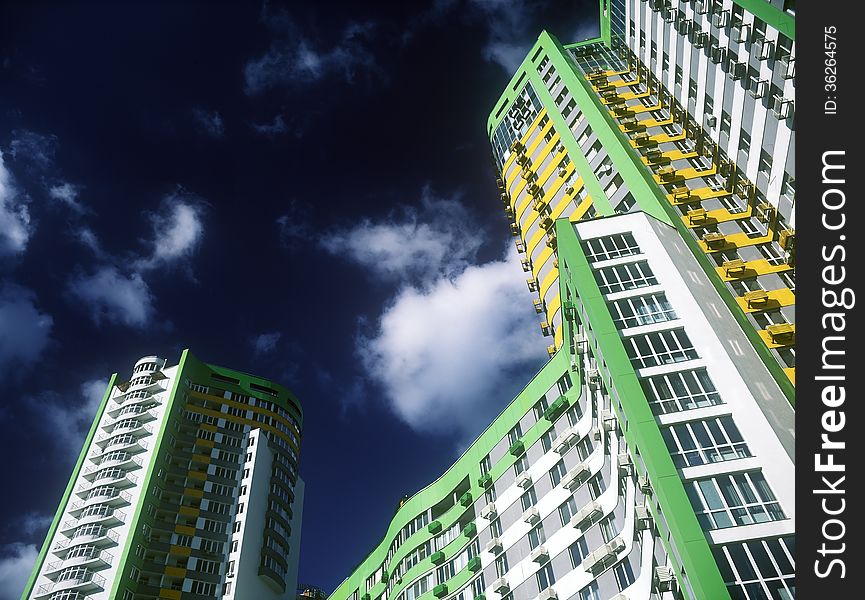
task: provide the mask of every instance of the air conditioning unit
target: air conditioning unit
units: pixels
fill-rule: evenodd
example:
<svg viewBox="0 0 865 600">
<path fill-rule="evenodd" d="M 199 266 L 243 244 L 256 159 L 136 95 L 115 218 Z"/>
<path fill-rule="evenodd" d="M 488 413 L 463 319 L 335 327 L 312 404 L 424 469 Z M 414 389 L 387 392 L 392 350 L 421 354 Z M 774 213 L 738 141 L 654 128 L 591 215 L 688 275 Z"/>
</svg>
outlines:
<svg viewBox="0 0 865 600">
<path fill-rule="evenodd" d="M 485 547 L 486 551 L 494 554 L 498 554 L 503 548 L 502 544 L 498 537 L 493 537 L 487 543 Z"/>
<path fill-rule="evenodd" d="M 596 390 L 599 388 L 601 380 L 599 370 L 596 368 L 590 368 L 585 371 L 586 378 L 590 389 L 592 390 Z"/>
<path fill-rule="evenodd" d="M 648 495 L 652 493 L 651 485 L 647 475 L 640 475 L 638 478 L 638 485 L 643 493 L 643 494 Z"/>
<path fill-rule="evenodd" d="M 786 99 L 781 96 L 775 95 L 772 110 L 774 116 L 779 119 L 787 119 L 793 115 L 794 101 L 793 99 Z"/>
<path fill-rule="evenodd" d="M 570 521 L 570 525 L 575 528 L 580 528 L 584 524 L 593 522 L 596 517 L 601 514 L 602 510 L 600 505 L 597 501 L 593 501 L 575 514 Z"/>
<path fill-rule="evenodd" d="M 540 323 L 540 325 L 541 331 L 544 336 L 549 336 L 553 334 L 552 330 L 549 323 L 546 321 L 544 321 Z"/>
<path fill-rule="evenodd" d="M 735 81 L 743 79 L 747 73 L 747 64 L 742 62 L 736 62 L 730 64 L 728 74 L 731 79 Z"/>
<path fill-rule="evenodd" d="M 733 27 L 731 33 L 733 38 L 736 42 L 741 43 L 747 42 L 750 37 L 750 24 L 740 24 Z"/>
<path fill-rule="evenodd" d="M 612 411 L 603 410 L 599 415 L 599 421 L 601 421 L 604 431 L 608 432 L 612 431 L 616 428 L 617 424 L 617 419 Z"/>
<path fill-rule="evenodd" d="M 485 519 L 490 520 L 494 519 L 497 513 L 496 507 L 494 503 L 490 501 L 486 506 L 482 508 L 480 512 L 480 516 Z"/>
<path fill-rule="evenodd" d="M 554 443 L 554 448 L 557 454 L 564 454 L 573 442 L 577 440 L 577 435 L 576 431 L 573 427 L 569 427 L 561 433 L 556 439 Z"/>
<path fill-rule="evenodd" d="M 536 548 L 532 551 L 530 556 L 532 561 L 540 563 L 546 562 L 550 558 L 549 553 L 545 546 L 541 545 Z"/>
<path fill-rule="evenodd" d="M 717 28 L 721 28 L 726 27 L 729 19 L 729 11 L 725 10 L 721 10 L 720 12 L 717 12 L 712 15 L 711 20 L 712 25 Z"/>
<path fill-rule="evenodd" d="M 727 48 L 716 47 L 711 48 L 710 55 L 710 59 L 713 63 L 718 64 L 722 63 L 725 59 L 727 54 Z"/>
<path fill-rule="evenodd" d="M 770 41 L 764 39 L 760 40 L 756 40 L 754 44 L 755 49 L 757 58 L 762 61 L 767 60 L 772 57 L 774 44 Z"/>
<path fill-rule="evenodd" d="M 749 85 L 749 93 L 752 97 L 756 99 L 763 98 L 766 94 L 768 90 L 769 85 L 768 81 L 764 80 L 760 80 L 752 79 Z"/>
<path fill-rule="evenodd" d="M 659 592 L 672 591 L 672 584 L 674 577 L 672 568 L 665 566 L 657 566 L 655 569 L 655 574 L 656 586 Z"/>
<path fill-rule="evenodd" d="M 675 22 L 678 11 L 673 10 L 670 6 L 667 6 L 663 12 L 662 18 L 665 22 L 670 23 Z"/>
<path fill-rule="evenodd" d="M 585 463 L 581 463 L 569 471 L 568 472 L 563 479 L 562 483 L 565 488 L 571 491 L 575 490 L 591 473 L 590 468 Z"/>
<path fill-rule="evenodd" d="M 554 588 L 550 587 L 542 591 L 541 591 L 538 597 L 538 600 L 557 600 L 558 596 Z"/>
<path fill-rule="evenodd" d="M 791 79 L 795 77 L 795 59 L 789 55 L 783 55 L 778 61 L 781 66 L 781 75 L 783 79 Z"/>
<path fill-rule="evenodd" d="M 532 264 L 530 259 L 526 258 L 526 259 L 521 260 L 521 265 L 525 273 L 526 272 L 530 272 L 532 267 Z"/>
<path fill-rule="evenodd" d="M 527 472 L 523 472 L 517 479 L 516 483 L 521 489 L 526 489 L 532 485 L 532 478 Z"/>
<path fill-rule="evenodd" d="M 633 465 L 630 456 L 627 452 L 618 453 L 617 460 L 620 467 L 629 467 Z"/>
<path fill-rule="evenodd" d="M 564 178 L 567 177 L 568 173 L 566 169 L 567 168 L 561 167 L 558 170 L 558 174 L 560 178 Z"/>
<path fill-rule="evenodd" d="M 602 432 L 598 429 L 599 430 L 594 430 L 593 435 L 593 439 L 596 441 L 601 441 L 602 437 Z"/>
<path fill-rule="evenodd" d="M 515 242 L 515 246 L 518 253 L 525 253 L 526 251 L 525 244 L 522 240 L 518 240 Z"/>
<path fill-rule="evenodd" d="M 715 116 L 713 115 L 707 115 L 705 119 L 706 125 L 711 128 L 715 127 L 717 120 Z"/>
<path fill-rule="evenodd" d="M 677 29 L 680 35 L 688 35 L 691 31 L 693 24 L 692 20 L 684 19 L 678 23 Z"/>
<path fill-rule="evenodd" d="M 527 286 L 530 292 L 532 292 L 537 291 L 538 287 L 538 283 L 536 279 L 534 278 L 530 278 L 526 280 Z"/>
<path fill-rule="evenodd" d="M 616 554 L 621 551 L 625 549 L 626 545 L 625 540 L 621 537 L 617 536 L 610 541 L 606 546 L 607 551 L 611 554 Z"/>
<path fill-rule="evenodd" d="M 708 13 L 711 7 L 711 0 L 697 0 L 694 6 L 694 13 L 703 15 Z"/>
<path fill-rule="evenodd" d="M 535 298 L 534 300 L 533 298 L 533 304 L 536 311 L 536 313 L 541 314 L 544 310 L 544 304 L 543 300 L 539 298 Z"/>
<path fill-rule="evenodd" d="M 708 39 L 708 36 L 706 32 L 695 32 L 693 36 L 692 45 L 697 48 L 704 48 Z"/>
<path fill-rule="evenodd" d="M 527 523 L 532 525 L 536 523 L 540 520 L 540 516 L 537 507 L 531 507 L 525 511 L 522 516 L 522 520 Z"/>
<path fill-rule="evenodd" d="M 635 507 L 635 517 L 637 529 L 640 530 L 651 528 L 652 517 L 648 507 L 641 505 Z"/>
<path fill-rule="evenodd" d="M 502 595 L 507 594 L 510 589 L 508 582 L 505 578 L 499 578 L 494 582 L 492 587 L 494 591 Z"/>
</svg>

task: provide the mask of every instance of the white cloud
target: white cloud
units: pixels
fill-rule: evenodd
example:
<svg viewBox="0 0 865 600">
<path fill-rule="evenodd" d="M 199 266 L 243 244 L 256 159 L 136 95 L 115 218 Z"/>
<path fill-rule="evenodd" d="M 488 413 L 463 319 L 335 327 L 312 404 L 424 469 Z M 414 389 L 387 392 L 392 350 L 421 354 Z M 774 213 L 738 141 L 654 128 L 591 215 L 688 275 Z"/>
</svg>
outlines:
<svg viewBox="0 0 865 600">
<path fill-rule="evenodd" d="M 84 206 L 78 200 L 79 192 L 78 187 L 66 182 L 52 186 L 48 188 L 49 196 L 53 199 L 58 200 L 64 203 L 78 213 L 84 213 Z"/>
<path fill-rule="evenodd" d="M 70 462 L 74 461 L 80 452 L 87 434 L 102 400 L 108 381 L 104 379 L 95 379 L 82 383 L 78 397 L 54 392 L 45 392 L 39 396 L 39 410 L 46 428 L 50 433 L 51 442 Z"/>
<path fill-rule="evenodd" d="M 16 542 L 5 546 L 0 551 L 0 600 L 18 600 L 35 564 L 38 554 L 38 548 L 32 544 L 25 544 Z"/>
<path fill-rule="evenodd" d="M 244 68 L 245 92 L 249 95 L 256 95 L 275 87 L 311 83 L 333 76 L 351 83 L 359 73 L 381 73 L 369 48 L 374 26 L 369 23 L 350 23 L 339 37 L 339 44 L 328 48 L 323 48 L 308 37 L 308 32 L 301 29 L 286 12 L 276 12 L 263 15 L 263 22 L 272 31 L 274 38 L 268 50 L 262 56 L 247 63 Z"/>
<path fill-rule="evenodd" d="M 211 111 L 198 108 L 193 110 L 193 117 L 196 124 L 204 133 L 214 138 L 219 138 L 223 137 L 225 132 L 224 123 L 222 117 L 218 111 Z"/>
<path fill-rule="evenodd" d="M 203 209 L 201 203 L 194 198 L 175 193 L 165 198 L 161 212 L 151 215 L 151 222 L 153 230 L 152 250 L 150 256 L 139 260 L 137 264 L 141 268 L 151 268 L 163 264 L 171 263 L 187 257 L 195 251 L 204 233 L 202 218 Z"/>
<path fill-rule="evenodd" d="M 418 432 L 457 433 L 463 440 L 478 433 L 477 426 L 487 422 L 517 394 L 528 379 L 543 363 L 546 356 L 544 341 L 522 279 L 517 257 L 513 253 L 508 259 L 470 267 L 454 278 L 440 278 L 427 288 L 405 287 L 382 314 L 372 335 L 359 337 L 356 350 L 369 376 L 382 386 L 388 404 L 397 416 Z"/>
<path fill-rule="evenodd" d="M 53 165 L 57 147 L 57 137 L 53 135 L 44 135 L 28 130 L 14 130 L 13 139 L 10 145 L 10 154 L 16 159 L 42 172 Z"/>
<path fill-rule="evenodd" d="M 273 136 L 288 132 L 288 127 L 282 114 L 277 114 L 270 123 L 252 123 L 251 127 L 256 133 L 267 136 Z"/>
<path fill-rule="evenodd" d="M 436 198 L 427 187 L 424 189 L 420 208 L 404 207 L 383 220 L 376 222 L 366 218 L 350 229 L 336 230 L 321 237 L 320 243 L 330 253 L 345 257 L 362 265 L 375 275 L 384 279 L 412 278 L 427 281 L 442 275 L 450 277 L 462 272 L 474 259 L 484 239 L 484 234 L 472 223 L 466 207 L 457 200 Z"/>
<path fill-rule="evenodd" d="M 271 332 L 267 333 L 263 333 L 254 337 L 251 341 L 255 355 L 271 354 L 274 351 L 281 336 L 281 332 Z"/>
<path fill-rule="evenodd" d="M 18 255 L 25 251 L 32 231 L 27 197 L 17 189 L 11 174 L 5 165 L 3 154 L 0 151 L 0 257 Z"/>
<path fill-rule="evenodd" d="M 44 537 L 50 524 L 53 519 L 53 515 L 32 512 L 26 514 L 18 520 L 17 526 L 20 531 L 29 536 Z"/>
<path fill-rule="evenodd" d="M 528 32 L 529 17 L 532 11 L 538 10 L 538 3 L 516 3 L 509 0 L 470 0 L 470 6 L 487 27 L 488 35 L 487 42 L 482 52 L 486 59 L 499 65 L 510 75 L 516 70 L 535 41 L 537 32 Z"/>
<path fill-rule="evenodd" d="M 73 297 L 82 303 L 83 308 L 89 312 L 92 319 L 98 326 L 103 320 L 141 329 L 154 315 L 153 297 L 146 283 L 137 272 L 127 276 L 122 274 L 113 266 L 101 267 L 91 274 L 78 273 L 68 281 L 68 290 Z"/>
<path fill-rule="evenodd" d="M 0 285 L 0 374 L 31 365 L 38 360 L 49 343 L 53 320 L 51 316 L 40 311 L 35 304 L 35 294 L 30 290 L 10 284 Z"/>
</svg>

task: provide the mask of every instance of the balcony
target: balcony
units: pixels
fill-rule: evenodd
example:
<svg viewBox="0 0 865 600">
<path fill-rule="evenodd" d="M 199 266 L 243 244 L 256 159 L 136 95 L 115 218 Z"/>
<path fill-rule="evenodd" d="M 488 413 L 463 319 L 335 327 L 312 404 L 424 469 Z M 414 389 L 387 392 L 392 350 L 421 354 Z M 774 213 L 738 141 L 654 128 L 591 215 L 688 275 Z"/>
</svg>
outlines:
<svg viewBox="0 0 865 600">
<path fill-rule="evenodd" d="M 89 571 L 84 571 L 81 575 L 40 586 L 32 598 L 39 598 L 46 597 L 55 592 L 73 589 L 83 594 L 89 594 L 93 592 L 104 590 L 105 578 L 97 573 Z"/>
<path fill-rule="evenodd" d="M 481 517 L 488 520 L 492 520 L 496 516 L 497 512 L 496 506 L 493 502 L 489 502 L 485 507 L 481 509 L 480 514 Z"/>
</svg>

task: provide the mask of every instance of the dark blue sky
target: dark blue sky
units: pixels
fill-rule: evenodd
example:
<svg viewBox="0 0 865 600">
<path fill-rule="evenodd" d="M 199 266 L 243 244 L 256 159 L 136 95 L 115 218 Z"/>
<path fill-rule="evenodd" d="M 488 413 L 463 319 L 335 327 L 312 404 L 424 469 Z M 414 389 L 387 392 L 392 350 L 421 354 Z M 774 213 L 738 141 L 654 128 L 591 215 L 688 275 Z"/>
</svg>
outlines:
<svg viewBox="0 0 865 600">
<path fill-rule="evenodd" d="M 402 494 L 411 494 L 440 474 L 545 361 L 545 347 L 497 197 L 485 129 L 487 113 L 542 27 L 568 42 L 596 34 L 597 2 L 442 1 L 427 3 L 205 3 L 11 2 L 0 9 L 0 443 L 8 483 L 0 529 L 0 600 L 17 598 L 63 489 L 106 380 L 115 370 L 125 377 L 135 359 L 151 352 L 176 360 L 185 346 L 203 360 L 270 377 L 294 389 L 306 409 L 300 471 L 307 484 L 301 555 L 301 580 L 332 590 L 381 536 Z"/>
</svg>

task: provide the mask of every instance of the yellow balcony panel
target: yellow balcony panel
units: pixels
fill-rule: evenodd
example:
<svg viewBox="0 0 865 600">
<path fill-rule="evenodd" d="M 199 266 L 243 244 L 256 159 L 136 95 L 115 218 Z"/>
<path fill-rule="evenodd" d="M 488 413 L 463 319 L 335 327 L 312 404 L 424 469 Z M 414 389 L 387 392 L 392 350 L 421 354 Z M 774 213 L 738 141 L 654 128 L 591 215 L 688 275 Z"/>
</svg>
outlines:
<svg viewBox="0 0 865 600">
<path fill-rule="evenodd" d="M 716 250 L 720 248 L 724 247 L 728 244 L 727 240 L 727 236 L 719 232 L 715 232 L 711 233 L 707 233 L 702 236 L 702 240 L 708 247 Z"/>
<path fill-rule="evenodd" d="M 185 546 L 171 545 L 169 549 L 169 553 L 180 556 L 190 556 L 192 548 Z"/>
<path fill-rule="evenodd" d="M 200 425 L 201 430 L 202 429 L 208 431 L 216 432 L 217 430 L 217 426 L 208 423 L 204 423 Z"/>
<path fill-rule="evenodd" d="M 630 71 L 630 69 L 626 67 L 624 70 L 617 71 L 611 70 L 604 71 L 607 77 L 619 76 L 628 74 Z"/>
<path fill-rule="evenodd" d="M 195 488 L 184 488 L 183 494 L 190 497 L 201 498 L 203 497 L 203 490 Z"/>
<path fill-rule="evenodd" d="M 752 308 L 754 306 L 762 306 L 769 302 L 769 293 L 764 290 L 755 290 L 746 293 L 742 298 L 743 298 L 748 308 Z"/>
<path fill-rule="evenodd" d="M 170 600 L 179 600 L 182 596 L 182 592 L 179 590 L 174 590 L 170 589 L 162 588 L 159 593 L 159 598 L 164 598 Z"/>
<path fill-rule="evenodd" d="M 792 266 L 786 263 L 776 264 L 772 264 L 766 259 L 762 258 L 751 261 L 743 262 L 745 268 L 741 271 L 729 269 L 729 273 L 726 267 L 726 262 L 720 267 L 716 269 L 723 280 L 727 281 L 731 281 L 749 278 L 758 277 L 764 275 L 789 271 L 793 270 Z M 728 261 L 733 263 L 738 261 Z"/>
<path fill-rule="evenodd" d="M 758 312 L 775 309 L 795 304 L 795 295 L 788 287 L 769 291 L 761 290 L 757 290 L 747 293 L 743 296 L 736 298 L 736 301 L 745 312 Z"/>
<path fill-rule="evenodd" d="M 510 149 L 513 152 L 520 153 L 525 151 L 525 147 L 523 143 L 522 143 L 518 140 L 516 140 L 511 144 Z"/>
<path fill-rule="evenodd" d="M 685 139 L 684 133 L 680 134 L 675 134 L 661 133 L 661 134 L 652 135 L 651 139 L 659 144 L 666 143 L 676 142 Z"/>
<path fill-rule="evenodd" d="M 569 222 L 575 222 L 579 220 L 587 213 L 589 209 L 592 205 L 592 200 L 590 196 L 586 196 L 586 197 L 576 208 L 569 217 Z"/>
<path fill-rule="evenodd" d="M 697 152 L 693 151 L 686 152 L 681 150 L 674 150 L 664 153 L 664 156 L 672 160 L 679 160 L 686 159 L 695 158 L 700 155 Z"/>
<path fill-rule="evenodd" d="M 783 344 L 790 344 L 794 343 L 795 337 L 795 324 L 787 323 L 769 325 L 766 329 L 766 332 L 774 343 Z"/>
<path fill-rule="evenodd" d="M 183 578 L 186 576 L 186 570 L 185 568 L 170 566 L 166 566 L 164 572 L 167 576 Z M 167 591 L 174 591 L 172 590 L 164 590 Z M 168 597 L 167 595 L 163 597 Z"/>
<path fill-rule="evenodd" d="M 785 374 L 791 382 L 795 385 L 795 369 L 796 368 L 793 367 L 789 368 L 784 368 L 783 370 Z"/>
<path fill-rule="evenodd" d="M 191 456 L 192 461 L 196 462 L 209 463 L 211 459 L 210 455 L 194 454 Z"/>
<path fill-rule="evenodd" d="M 215 440 L 197 439 L 196 444 L 201 446 L 204 447 L 208 447 L 212 448 L 215 444 Z"/>
<path fill-rule="evenodd" d="M 187 473 L 187 477 L 193 479 L 202 480 L 206 480 L 207 478 L 207 473 L 205 472 L 194 471 L 190 471 Z"/>
<path fill-rule="evenodd" d="M 650 96 L 652 92 L 648 91 L 642 92 L 630 92 L 622 94 L 622 97 L 627 100 L 646 98 Z"/>
<path fill-rule="evenodd" d="M 735 260 L 725 261 L 722 265 L 721 270 L 723 270 L 724 277 L 731 278 L 744 276 L 747 271 L 747 263 L 742 259 L 733 259 Z"/>
<path fill-rule="evenodd" d="M 698 208 L 696 209 L 689 210 L 686 216 L 688 224 L 704 224 L 708 221 L 707 212 L 704 208 Z"/>
<path fill-rule="evenodd" d="M 175 533 L 186 535 L 195 535 L 196 531 L 194 527 L 182 525 L 175 525 Z"/>
<path fill-rule="evenodd" d="M 195 516 L 197 517 L 200 513 L 200 508 L 189 506 L 179 506 L 179 514 L 186 516 Z"/>
<path fill-rule="evenodd" d="M 731 195 L 731 192 L 724 189 L 718 190 L 714 190 L 708 187 L 703 187 L 701 188 L 695 188 L 690 191 L 691 195 L 696 197 L 701 200 L 707 200 L 709 199 L 723 197 Z"/>
<path fill-rule="evenodd" d="M 653 112 L 662 108 L 660 104 L 657 104 L 649 106 L 641 106 L 631 107 L 631 109 L 634 113 L 641 114 L 639 113 Z"/>
<path fill-rule="evenodd" d="M 548 345 L 547 350 L 548 354 L 551 359 L 555 354 L 557 349 L 555 345 Z"/>
<path fill-rule="evenodd" d="M 778 239 L 779 245 L 785 250 L 790 250 L 794 243 L 795 239 L 795 232 L 792 230 L 783 230 L 779 232 Z"/>
<path fill-rule="evenodd" d="M 752 209 L 749 207 L 746 211 L 732 213 L 728 209 L 724 208 L 717 209 L 709 212 L 708 216 L 713 222 L 718 223 L 735 221 L 750 218 L 752 214 Z"/>
</svg>

